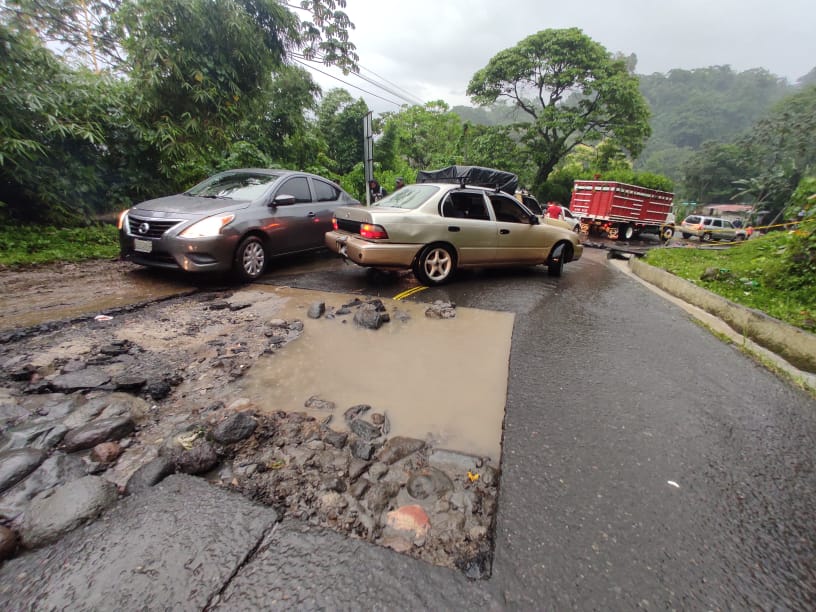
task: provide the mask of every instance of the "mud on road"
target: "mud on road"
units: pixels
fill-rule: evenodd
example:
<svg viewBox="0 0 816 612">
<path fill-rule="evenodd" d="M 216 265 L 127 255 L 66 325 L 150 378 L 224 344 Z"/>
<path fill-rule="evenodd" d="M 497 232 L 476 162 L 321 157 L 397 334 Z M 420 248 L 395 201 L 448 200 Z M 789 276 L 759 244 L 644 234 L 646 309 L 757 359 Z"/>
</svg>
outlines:
<svg viewBox="0 0 816 612">
<path fill-rule="evenodd" d="M 446 449 L 444 440 L 406 436 L 390 429 L 388 407 L 369 402 L 348 407 L 320 394 L 321 388 L 301 390 L 302 410 L 287 412 L 265 402 L 263 391 L 246 396 L 244 377 L 259 360 L 283 356 L 290 343 L 302 342 L 303 329 L 310 325 L 333 325 L 355 330 L 354 313 L 362 308 L 376 309 L 388 325 L 420 325 L 426 307 L 336 294 L 323 294 L 325 311 L 318 322 L 308 316 L 318 293 L 266 286 L 240 288 L 192 287 L 188 278 L 138 269 L 124 262 L 96 261 L 0 272 L 0 282 L 5 288 L 0 304 L 0 434 L 49 418 L 45 403 L 78 406 L 125 393 L 143 400 L 143 407 L 132 412 L 137 431 L 122 441 L 122 455 L 102 466 L 88 449 L 80 452 L 90 473 L 101 473 L 124 493 L 137 471 L 171 458 L 175 470 L 202 475 L 214 484 L 241 492 L 256 501 L 277 507 L 284 515 L 327 526 L 439 565 L 459 568 L 472 577 L 489 576 L 498 481 L 498 455 L 470 455 Z M 218 431 L 238 416 L 251 417 L 251 434 L 236 440 L 219 437 Z M 508 347 L 513 318 L 505 314 L 500 326 Z M 484 341 L 478 318 L 459 317 Z M 506 385 L 506 358 L 499 353 L 497 368 Z M 0 517 L 0 522 L 14 528 L 21 520 Z M 376 334 L 380 331 L 359 329 L 351 333 Z M 500 387 L 501 412 L 507 387 Z M 49 452 L 64 452 L 58 442 Z M 180 455 L 196 455 L 192 464 Z M 339 358 L 326 350 L 327 361 Z"/>
</svg>

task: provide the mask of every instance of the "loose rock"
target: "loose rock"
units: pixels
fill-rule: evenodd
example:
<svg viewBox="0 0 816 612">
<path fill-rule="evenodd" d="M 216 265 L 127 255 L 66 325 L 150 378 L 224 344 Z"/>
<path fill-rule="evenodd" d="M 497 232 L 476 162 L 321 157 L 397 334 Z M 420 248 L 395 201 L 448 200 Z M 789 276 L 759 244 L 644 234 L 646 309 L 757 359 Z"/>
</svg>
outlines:
<svg viewBox="0 0 816 612">
<path fill-rule="evenodd" d="M 31 448 L 24 448 L 0 453 L 0 493 L 4 491 L 33 472 L 46 458 L 46 454 L 43 450 Z"/>
<path fill-rule="evenodd" d="M 421 440 L 407 437 L 397 436 L 388 440 L 377 456 L 379 460 L 390 465 L 412 454 L 421 450 L 425 447 L 425 442 Z"/>
<path fill-rule="evenodd" d="M 22 544 L 28 548 L 34 548 L 54 541 L 86 520 L 94 518 L 116 501 L 117 497 L 115 485 L 97 476 L 86 476 L 68 484 L 60 486 L 40 494 L 31 501 L 22 524 L 20 532 Z"/>
<path fill-rule="evenodd" d="M 160 456 L 155 459 L 147 463 L 136 470 L 127 482 L 125 489 L 126 494 L 134 494 L 142 492 L 148 489 L 158 483 L 166 477 L 175 472 L 175 465 L 173 461 L 167 457 Z"/>
<path fill-rule="evenodd" d="M 68 432 L 63 440 L 63 446 L 68 453 L 91 448 L 103 442 L 118 440 L 133 432 L 135 428 L 135 422 L 128 416 L 105 419 L 95 420 L 82 427 Z"/>
<path fill-rule="evenodd" d="M 221 444 L 233 444 L 250 436 L 255 430 L 257 426 L 257 421 L 253 416 L 245 412 L 238 412 L 228 417 L 214 428 L 212 434 L 214 440 Z"/>
<path fill-rule="evenodd" d="M 92 450 L 91 455 L 91 460 L 104 464 L 109 464 L 115 461 L 121 454 L 123 449 L 117 442 L 107 442 L 96 445 Z"/>
</svg>

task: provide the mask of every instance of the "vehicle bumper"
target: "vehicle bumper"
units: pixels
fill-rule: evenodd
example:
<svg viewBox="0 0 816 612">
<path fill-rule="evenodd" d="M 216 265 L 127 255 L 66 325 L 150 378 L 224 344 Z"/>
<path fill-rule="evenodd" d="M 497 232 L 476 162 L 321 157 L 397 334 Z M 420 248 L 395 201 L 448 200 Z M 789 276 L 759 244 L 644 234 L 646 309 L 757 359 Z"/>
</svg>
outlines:
<svg viewBox="0 0 816 612">
<path fill-rule="evenodd" d="M 584 248 L 580 243 L 576 245 L 574 245 L 572 257 L 570 261 L 576 261 L 578 260 L 582 257 Z"/>
<path fill-rule="evenodd" d="M 122 259 L 144 266 L 178 269 L 190 272 L 212 272 L 227 271 L 232 268 L 234 250 L 236 246 L 235 241 L 226 236 L 197 239 L 182 239 L 174 237 L 163 237 L 159 239 L 139 239 L 120 231 L 120 253 Z"/>
<path fill-rule="evenodd" d="M 328 249 L 361 266 L 389 268 L 410 268 L 415 257 L 422 245 L 410 244 L 395 244 L 371 242 L 343 232 L 331 231 L 325 234 L 325 244 Z"/>
</svg>

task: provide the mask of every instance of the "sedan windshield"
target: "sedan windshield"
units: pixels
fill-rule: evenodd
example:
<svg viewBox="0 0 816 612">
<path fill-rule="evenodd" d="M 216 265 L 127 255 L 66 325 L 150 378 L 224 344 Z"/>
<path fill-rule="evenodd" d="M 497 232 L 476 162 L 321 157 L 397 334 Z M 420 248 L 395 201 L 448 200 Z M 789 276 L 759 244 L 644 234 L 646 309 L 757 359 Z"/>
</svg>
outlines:
<svg viewBox="0 0 816 612">
<path fill-rule="evenodd" d="M 245 173 L 230 173 L 216 175 L 193 187 L 185 193 L 192 196 L 230 199 L 235 200 L 253 200 L 262 196 L 272 182 L 276 181 L 280 175 L 274 174 L 243 172 Z"/>
<path fill-rule="evenodd" d="M 392 208 L 414 209 L 419 207 L 430 197 L 440 189 L 436 186 L 421 184 L 414 184 L 402 188 L 396 191 L 384 198 L 372 204 L 374 206 Z"/>
</svg>

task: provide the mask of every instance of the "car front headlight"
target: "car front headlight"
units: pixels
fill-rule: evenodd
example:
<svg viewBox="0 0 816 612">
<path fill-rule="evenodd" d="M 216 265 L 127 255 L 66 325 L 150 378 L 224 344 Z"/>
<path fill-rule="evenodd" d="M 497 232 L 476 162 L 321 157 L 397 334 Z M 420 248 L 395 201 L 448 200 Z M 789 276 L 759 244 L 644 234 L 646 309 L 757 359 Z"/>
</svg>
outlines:
<svg viewBox="0 0 816 612">
<path fill-rule="evenodd" d="M 229 214 L 225 215 L 217 215 L 209 217 L 195 223 L 180 233 L 179 236 L 185 238 L 199 238 L 214 237 L 219 235 L 222 228 L 229 223 L 235 218 L 235 214 Z"/>
</svg>

